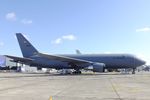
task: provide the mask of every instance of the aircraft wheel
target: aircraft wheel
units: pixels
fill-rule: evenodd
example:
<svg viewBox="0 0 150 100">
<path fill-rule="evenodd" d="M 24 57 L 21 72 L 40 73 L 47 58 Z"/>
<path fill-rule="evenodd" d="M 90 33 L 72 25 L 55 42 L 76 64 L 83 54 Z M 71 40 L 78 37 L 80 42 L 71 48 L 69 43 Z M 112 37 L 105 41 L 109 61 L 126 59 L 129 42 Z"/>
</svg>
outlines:
<svg viewBox="0 0 150 100">
<path fill-rule="evenodd" d="M 132 74 L 135 74 L 135 68 L 133 68 Z"/>
<path fill-rule="evenodd" d="M 81 74 L 81 71 L 78 71 L 78 74 Z"/>
<path fill-rule="evenodd" d="M 73 74 L 81 74 L 81 71 L 74 71 Z"/>
</svg>

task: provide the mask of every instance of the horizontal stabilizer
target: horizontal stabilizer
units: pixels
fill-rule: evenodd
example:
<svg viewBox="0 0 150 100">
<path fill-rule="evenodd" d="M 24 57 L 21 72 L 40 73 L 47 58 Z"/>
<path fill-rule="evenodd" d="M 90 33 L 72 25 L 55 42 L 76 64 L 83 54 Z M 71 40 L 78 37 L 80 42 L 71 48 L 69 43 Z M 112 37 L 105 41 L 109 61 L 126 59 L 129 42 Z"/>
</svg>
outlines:
<svg viewBox="0 0 150 100">
<path fill-rule="evenodd" d="M 7 57 L 13 59 L 13 62 L 17 62 L 28 63 L 32 62 L 33 60 L 29 58 L 15 57 L 17 56 L 4 55 Z"/>
</svg>

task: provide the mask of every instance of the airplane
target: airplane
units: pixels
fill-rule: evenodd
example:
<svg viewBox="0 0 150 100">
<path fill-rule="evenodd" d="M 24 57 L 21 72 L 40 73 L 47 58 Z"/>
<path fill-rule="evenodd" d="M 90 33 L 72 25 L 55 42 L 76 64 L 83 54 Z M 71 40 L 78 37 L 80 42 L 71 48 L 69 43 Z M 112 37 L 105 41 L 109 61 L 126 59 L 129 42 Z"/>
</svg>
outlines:
<svg viewBox="0 0 150 100">
<path fill-rule="evenodd" d="M 31 66 L 35 66 L 38 68 L 53 68 L 57 70 L 64 69 L 72 69 L 75 71 L 72 73 L 77 74 L 81 74 L 81 69 L 88 69 L 89 65 L 91 67 L 92 65 L 92 71 L 95 72 L 104 72 L 106 68 L 107 69 L 118 69 L 125 68 L 123 69 L 131 68 L 133 69 L 132 74 L 135 74 L 135 71 L 136 67 L 141 66 L 145 64 L 145 61 L 144 61 L 133 55 L 129 54 L 78 54 L 80 55 L 74 54 L 68 54 L 60 55 L 48 54 L 40 53 L 21 33 L 16 33 L 16 34 L 23 57 L 19 57 L 7 55 L 6 56 L 12 59 L 13 59 L 14 62 L 21 62 L 25 64 L 27 64 Z"/>
</svg>

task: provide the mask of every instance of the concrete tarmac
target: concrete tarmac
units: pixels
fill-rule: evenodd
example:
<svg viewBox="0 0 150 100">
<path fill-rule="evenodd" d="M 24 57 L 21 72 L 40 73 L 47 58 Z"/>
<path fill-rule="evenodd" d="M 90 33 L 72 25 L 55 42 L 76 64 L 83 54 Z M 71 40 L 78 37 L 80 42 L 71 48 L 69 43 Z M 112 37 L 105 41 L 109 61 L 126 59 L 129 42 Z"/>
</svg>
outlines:
<svg viewBox="0 0 150 100">
<path fill-rule="evenodd" d="M 0 73 L 0 100 L 51 100 L 50 97 L 52 97 L 52 100 L 150 100 L 150 72 L 141 72 L 143 73 L 138 73 L 134 75 L 129 74 L 111 73 L 92 74 L 76 75 L 60 75 L 38 74 L 33 74 L 13 73 Z"/>
</svg>

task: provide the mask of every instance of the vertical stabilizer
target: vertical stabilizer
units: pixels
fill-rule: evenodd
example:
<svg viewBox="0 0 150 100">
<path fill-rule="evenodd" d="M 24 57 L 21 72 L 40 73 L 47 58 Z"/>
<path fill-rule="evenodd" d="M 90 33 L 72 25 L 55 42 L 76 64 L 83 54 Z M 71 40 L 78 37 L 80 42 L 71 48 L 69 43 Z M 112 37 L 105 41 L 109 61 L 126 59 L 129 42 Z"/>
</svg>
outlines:
<svg viewBox="0 0 150 100">
<path fill-rule="evenodd" d="M 76 53 L 77 54 L 81 54 L 81 53 L 77 48 Z"/>
<path fill-rule="evenodd" d="M 20 33 L 16 33 L 16 34 L 19 44 L 21 50 L 23 55 L 23 57 L 29 58 L 34 55 L 38 53 L 38 52 L 32 44 Z"/>
</svg>

